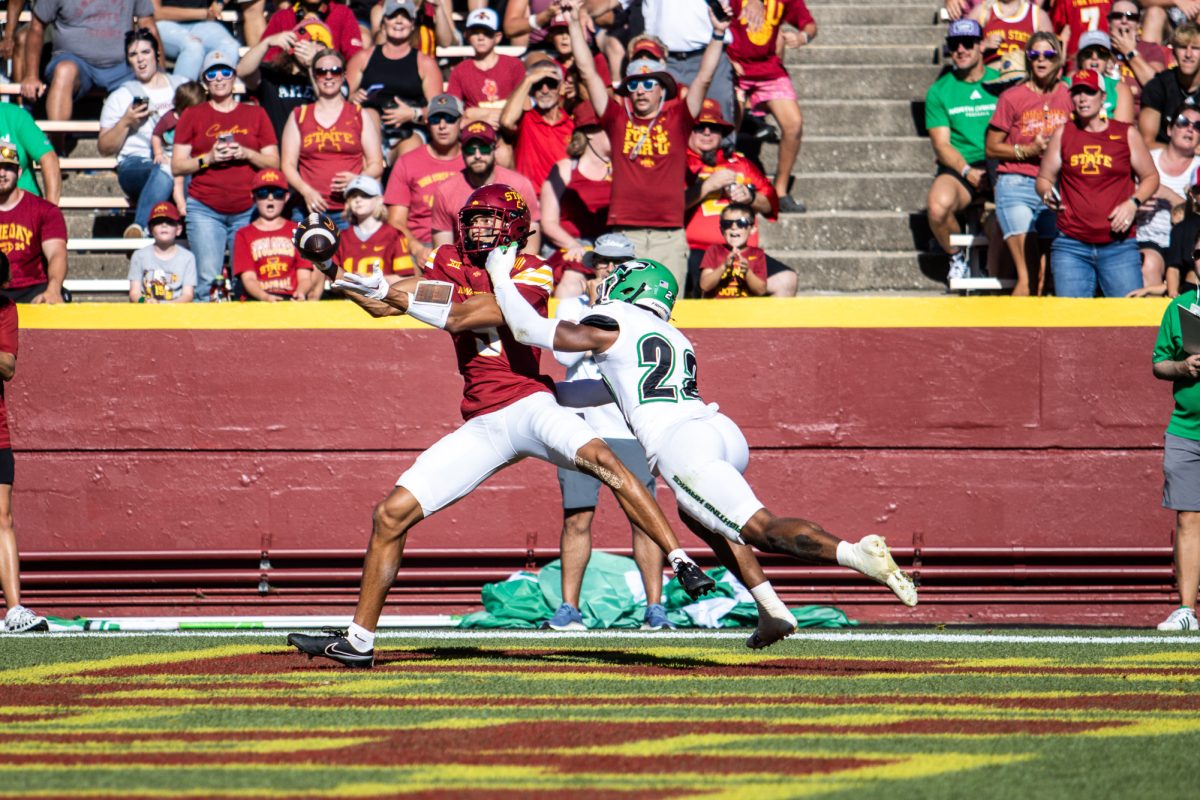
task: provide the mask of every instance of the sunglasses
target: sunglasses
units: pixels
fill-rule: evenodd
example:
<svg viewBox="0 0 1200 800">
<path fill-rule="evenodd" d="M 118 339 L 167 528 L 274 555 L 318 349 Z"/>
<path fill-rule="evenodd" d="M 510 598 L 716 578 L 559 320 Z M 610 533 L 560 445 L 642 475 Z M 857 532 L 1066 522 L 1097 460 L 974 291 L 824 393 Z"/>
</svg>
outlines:
<svg viewBox="0 0 1200 800">
<path fill-rule="evenodd" d="M 711 123 L 702 123 L 697 125 L 693 129 L 694 132 L 704 134 L 723 134 L 726 129 Z"/>
<path fill-rule="evenodd" d="M 463 151 L 465 155 L 488 155 L 492 153 L 494 149 L 492 145 L 478 142 L 472 142 L 463 146 Z"/>
<path fill-rule="evenodd" d="M 0 157 L 7 159 L 14 159 L 19 160 L 18 151 L 13 146 L 0 146 Z"/>
<path fill-rule="evenodd" d="M 625 85 L 626 91 L 631 93 L 639 89 L 646 92 L 652 91 L 659 83 L 656 79 L 650 78 L 640 79 L 642 80 L 635 79 L 627 81 Z"/>
<path fill-rule="evenodd" d="M 1114 12 L 1107 14 L 1107 19 L 1111 21 L 1114 20 L 1122 19 L 1130 21 L 1136 21 L 1140 18 L 1140 14 L 1137 12 Z"/>
<path fill-rule="evenodd" d="M 210 81 L 214 81 L 219 79 L 224 80 L 232 78 L 234 70 L 228 67 L 214 67 L 204 73 L 205 80 Z"/>
<path fill-rule="evenodd" d="M 1028 60 L 1046 60 L 1051 61 L 1058 58 L 1058 52 L 1055 50 L 1046 50 L 1042 51 L 1036 50 L 1026 50 L 1026 56 Z"/>
<path fill-rule="evenodd" d="M 728 230 L 735 227 L 737 228 L 746 229 L 751 227 L 753 223 L 751 219 L 742 217 L 744 218 L 728 219 L 722 219 L 720 222 L 720 230 Z"/>
<path fill-rule="evenodd" d="M 341 76 L 344 72 L 344 68 L 340 66 L 336 67 L 315 67 L 313 70 L 313 74 L 318 77 L 330 77 Z"/>
<path fill-rule="evenodd" d="M 946 39 L 947 50 L 952 53 L 960 48 L 968 50 L 972 49 L 980 44 L 981 39 L 973 37 L 957 37 Z"/>
<path fill-rule="evenodd" d="M 278 200 L 282 200 L 286 198 L 288 194 L 288 190 L 278 187 L 262 187 L 253 190 L 253 195 L 255 199 L 262 200 L 271 199 Z"/>
<path fill-rule="evenodd" d="M 1177 127 L 1184 128 L 1190 127 L 1200 132 L 1200 119 L 1194 120 L 1189 120 L 1188 118 L 1180 116 L 1175 120 L 1175 124 Z"/>
<path fill-rule="evenodd" d="M 428 119 L 428 124 L 431 126 L 444 124 L 451 125 L 457 122 L 458 118 L 448 114 L 442 113 L 432 115 Z"/>
<path fill-rule="evenodd" d="M 531 90 L 534 92 L 539 92 L 548 89 L 556 91 L 560 87 L 560 82 L 551 78 L 547 78 L 539 81 L 531 86 Z"/>
<path fill-rule="evenodd" d="M 1094 47 L 1080 52 L 1079 57 L 1083 60 L 1087 60 L 1095 58 L 1108 59 L 1112 57 L 1112 54 L 1110 50 L 1100 47 Z"/>
</svg>

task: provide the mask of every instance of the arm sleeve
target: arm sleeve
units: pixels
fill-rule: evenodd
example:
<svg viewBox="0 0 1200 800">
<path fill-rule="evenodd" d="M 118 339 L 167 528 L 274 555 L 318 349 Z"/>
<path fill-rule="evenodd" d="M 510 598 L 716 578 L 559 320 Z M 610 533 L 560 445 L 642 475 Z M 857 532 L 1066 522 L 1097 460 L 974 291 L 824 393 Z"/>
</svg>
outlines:
<svg viewBox="0 0 1200 800">
<path fill-rule="evenodd" d="M 195 288 L 197 284 L 197 272 L 195 258 L 190 251 L 184 249 L 180 251 L 184 254 L 181 260 L 181 281 L 183 286 L 189 286 Z"/>
<path fill-rule="evenodd" d="M 23 146 L 26 153 L 31 162 L 39 161 L 41 157 L 51 150 L 52 146 L 44 132 L 39 128 L 33 118 L 27 114 L 23 114 L 13 120 L 14 131 L 19 145 Z"/>
<path fill-rule="evenodd" d="M 411 207 L 411 194 L 408 182 L 405 158 L 399 158 L 394 166 L 388 180 L 384 196 L 385 205 L 401 205 Z"/>
<path fill-rule="evenodd" d="M 128 279 L 133 283 L 141 283 L 144 270 L 143 264 L 145 255 L 145 248 L 134 252 L 131 258 L 128 273 Z"/>
<path fill-rule="evenodd" d="M 440 189 L 435 192 L 431 220 L 431 229 L 434 231 L 455 231 L 454 220 L 443 195 Z"/>
<path fill-rule="evenodd" d="M 803 0 L 794 0 L 789 4 L 785 14 L 785 20 L 798 29 L 802 29 L 807 25 L 816 21 L 815 20 Z"/>
<path fill-rule="evenodd" d="M 1012 120 L 1014 107 L 1012 103 L 1008 98 L 1006 93 L 1002 93 L 997 102 L 997 104 L 989 123 L 989 127 L 1006 133 L 1010 131 L 1012 127 Z"/>
<path fill-rule="evenodd" d="M 936 82 L 927 93 L 926 102 L 925 124 L 927 129 L 939 127 L 949 127 L 949 118 L 938 86 Z"/>
<path fill-rule="evenodd" d="M 450 73 L 446 89 L 446 93 L 462 99 L 462 65 L 467 62 L 464 61 L 455 66 Z"/>
<path fill-rule="evenodd" d="M 256 271 L 256 266 L 253 259 L 249 238 L 245 233 L 250 228 L 244 228 L 235 235 L 234 246 L 232 256 L 232 268 L 235 275 Z"/>
<path fill-rule="evenodd" d="M 52 240 L 60 239 L 67 240 L 68 234 L 64 216 L 60 208 L 46 202 L 40 238 L 43 243 Z"/>
<path fill-rule="evenodd" d="M 1174 80 L 1174 76 L 1171 70 L 1162 71 L 1144 86 L 1142 96 L 1142 108 L 1149 107 L 1164 114 L 1165 106 L 1164 76 Z"/>
<path fill-rule="evenodd" d="M 1172 302 L 1167 306 L 1161 321 L 1155 345 L 1153 357 L 1153 363 L 1181 359 L 1187 355 L 1182 350 L 1182 338 L 1178 328 L 1178 313 L 1175 308 L 1177 303 Z"/>
<path fill-rule="evenodd" d="M 727 254 L 726 248 L 721 245 L 712 245 L 706 250 L 701 262 L 700 267 L 701 272 L 708 269 L 712 269 L 723 268 L 725 259 Z"/>
<path fill-rule="evenodd" d="M 541 270 L 530 270 L 518 274 L 518 279 L 522 279 L 523 285 L 520 290 L 511 276 L 505 276 L 493 281 L 496 299 L 505 317 L 505 321 L 513 335 L 521 343 L 553 351 L 554 334 L 560 321 L 541 316 L 526 297 L 535 292 L 541 293 L 544 297 L 547 290 L 536 288 L 525 281 L 528 272 L 537 272 Z M 547 265 L 544 270 L 550 271 Z M 552 275 L 548 278 L 552 283 Z"/>
</svg>

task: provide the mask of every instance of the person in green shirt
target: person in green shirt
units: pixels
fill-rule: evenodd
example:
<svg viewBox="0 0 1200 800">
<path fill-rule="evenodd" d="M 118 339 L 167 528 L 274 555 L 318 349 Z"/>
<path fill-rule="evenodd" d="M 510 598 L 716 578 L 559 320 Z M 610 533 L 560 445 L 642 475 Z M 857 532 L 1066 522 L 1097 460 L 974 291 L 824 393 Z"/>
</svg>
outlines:
<svg viewBox="0 0 1200 800">
<path fill-rule="evenodd" d="M 61 172 L 58 158 L 46 136 L 37 125 L 33 117 L 17 103 L 0 103 L 0 139 L 7 140 L 16 146 L 22 160 L 18 187 L 57 205 L 61 196 Z M 41 192 L 34 177 L 33 160 L 40 163 L 45 192 Z"/>
<path fill-rule="evenodd" d="M 952 68 L 931 86 L 926 97 L 926 126 L 938 163 L 937 173 L 929 192 L 927 204 L 930 226 L 941 247 L 950 257 L 950 278 L 968 277 L 969 268 L 965 252 L 950 245 L 950 237 L 961 230 L 955 215 L 990 192 L 984 149 L 987 125 L 996 107 L 996 98 L 983 84 L 998 79 L 998 72 L 985 66 L 982 56 L 982 31 L 976 20 L 960 19 L 950 24 L 946 39 L 946 47 L 952 61 Z"/>
<path fill-rule="evenodd" d="M 1200 314 L 1200 299 L 1195 289 L 1178 296 L 1168 305 L 1161 322 L 1153 356 L 1153 373 L 1156 378 L 1173 382 L 1174 408 L 1165 433 L 1163 506 L 1176 511 L 1174 558 L 1177 586 L 1180 596 L 1180 606 L 1158 625 L 1159 630 L 1194 631 L 1200 628 L 1195 612 L 1200 575 L 1200 354 L 1190 354 L 1184 350 L 1178 307 L 1191 310 L 1182 312 Z M 1200 267 L 1200 246 L 1192 254 Z"/>
</svg>

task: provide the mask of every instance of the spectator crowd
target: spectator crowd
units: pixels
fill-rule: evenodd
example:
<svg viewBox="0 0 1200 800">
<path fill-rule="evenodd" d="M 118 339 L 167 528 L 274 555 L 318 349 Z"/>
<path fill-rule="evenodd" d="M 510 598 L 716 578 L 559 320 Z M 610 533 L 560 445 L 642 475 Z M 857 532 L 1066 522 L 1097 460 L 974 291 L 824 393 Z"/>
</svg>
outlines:
<svg viewBox="0 0 1200 800">
<path fill-rule="evenodd" d="M 12 276 L 4 292 L 17 301 L 67 301 L 61 159 L 78 145 L 70 121 L 95 119 L 88 110 L 99 104 L 98 154 L 116 160 L 116 186 L 130 201 L 126 238 L 152 241 L 130 259 L 130 301 L 315 300 L 329 295 L 324 276 L 290 247 L 291 233 L 308 212 L 326 213 L 342 232 L 338 253 L 348 271 L 368 274 L 378 265 L 392 281 L 424 270 L 433 248 L 457 236 L 457 212 L 473 189 L 494 181 L 514 187 L 527 201 L 535 226 L 526 248 L 550 260 L 562 297 L 576 297 L 596 275 L 589 254 L 601 235 L 621 233 L 639 255 L 667 264 L 687 296 L 722 298 L 795 294 L 796 274 L 758 247 L 760 221 L 806 210 L 790 193 L 801 142 L 802 116 L 782 55 L 815 39 L 818 26 L 802 0 L 367 0 L 256 0 L 227 4 L 218 0 L 9 0 L 0 56 L 9 58 L 20 96 L 0 103 L 0 168 L 18 177 L 0 208 L 0 248 L 11 258 Z M 743 120 L 779 138 L 778 174 L 769 178 L 758 161 L 736 150 Z M 455 58 L 439 57 L 438 47 L 460 46 Z M 34 119 L 55 123 L 44 135 Z"/>
<path fill-rule="evenodd" d="M 925 122 L 938 164 L 928 197 L 929 226 L 948 258 L 950 280 L 972 277 L 973 268 L 960 234 L 964 217 L 973 218 L 989 242 L 988 273 L 1015 276 L 1013 295 L 1054 294 L 1067 297 L 1177 295 L 1196 286 L 1200 199 L 1197 171 L 1200 166 L 1200 5 L 1181 2 L 1147 3 L 1145 10 L 1134 0 L 1052 0 L 1045 9 L 1027 0 L 947 0 L 946 69 L 927 93 Z"/>
</svg>

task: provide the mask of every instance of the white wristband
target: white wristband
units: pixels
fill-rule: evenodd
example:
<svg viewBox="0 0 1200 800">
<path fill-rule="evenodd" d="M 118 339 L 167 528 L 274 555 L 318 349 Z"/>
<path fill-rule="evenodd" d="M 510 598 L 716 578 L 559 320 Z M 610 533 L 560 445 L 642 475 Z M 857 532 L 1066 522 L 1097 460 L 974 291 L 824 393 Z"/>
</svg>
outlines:
<svg viewBox="0 0 1200 800">
<path fill-rule="evenodd" d="M 528 21 L 532 31 L 541 31 L 544 29 L 537 23 L 537 14 L 530 14 Z"/>
<path fill-rule="evenodd" d="M 965 179 L 972 168 L 970 164 L 966 164 L 961 171 L 961 176 Z"/>
<path fill-rule="evenodd" d="M 442 281 L 423 280 L 418 283 L 416 291 L 410 295 L 409 304 L 406 313 L 413 318 L 439 329 L 444 329 L 451 309 L 453 284 Z"/>
</svg>

